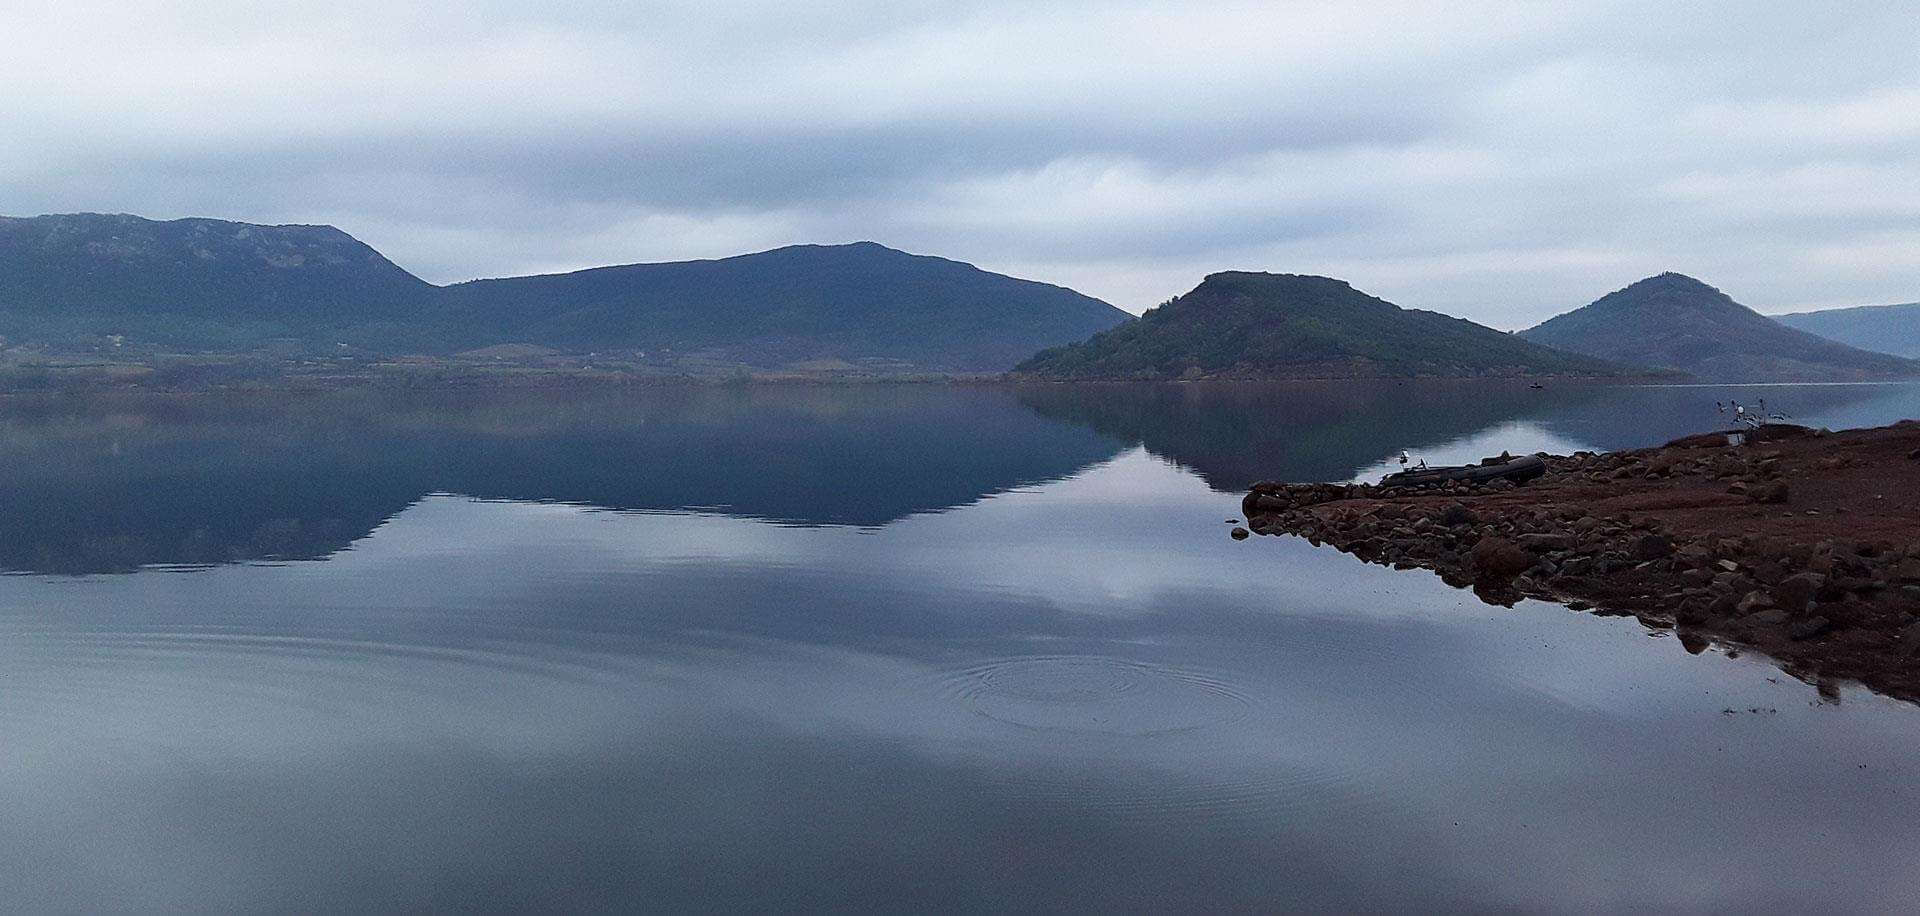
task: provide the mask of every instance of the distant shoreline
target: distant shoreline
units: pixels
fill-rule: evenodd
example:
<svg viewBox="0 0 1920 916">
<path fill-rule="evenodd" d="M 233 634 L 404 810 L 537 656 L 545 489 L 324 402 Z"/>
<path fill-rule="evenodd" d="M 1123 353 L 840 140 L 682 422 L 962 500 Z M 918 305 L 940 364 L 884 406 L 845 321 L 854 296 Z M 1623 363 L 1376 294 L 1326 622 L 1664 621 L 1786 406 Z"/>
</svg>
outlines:
<svg viewBox="0 0 1920 916">
<path fill-rule="evenodd" d="M 1382 373 L 1338 375 L 1312 372 L 1295 375 L 1228 375 L 1187 378 L 1058 377 L 1006 372 L 771 369 L 745 366 L 698 368 L 636 365 L 569 357 L 537 361 L 492 360 L 418 356 L 370 357 L 293 361 L 268 357 L 215 354 L 171 354 L 135 359 L 104 359 L 89 355 L 50 354 L 0 363 L 0 395 L 95 391 L 160 391 L 409 389 L 706 387 L 752 385 L 958 385 L 1026 388 L 1059 387 L 1197 386 L 1262 384 L 1399 383 L 1579 384 L 1681 386 L 1908 384 L 1910 379 L 1706 381 L 1676 373 L 1409 375 Z"/>
</svg>

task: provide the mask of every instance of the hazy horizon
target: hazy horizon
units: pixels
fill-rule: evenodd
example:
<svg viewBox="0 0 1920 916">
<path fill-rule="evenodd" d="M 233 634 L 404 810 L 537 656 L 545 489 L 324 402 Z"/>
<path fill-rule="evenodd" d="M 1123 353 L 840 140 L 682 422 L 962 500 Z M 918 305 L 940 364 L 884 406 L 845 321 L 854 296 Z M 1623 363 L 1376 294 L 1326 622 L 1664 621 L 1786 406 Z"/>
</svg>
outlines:
<svg viewBox="0 0 1920 916">
<path fill-rule="evenodd" d="M 1657 4 L 1601 3 L 1435 11 L 1418 4 L 860 3 L 573 5 L 563 10 L 348 2 L 311 9 L 155 2 L 142 4 L 5 5 L 12 34 L 0 72 L 15 89 L 0 106 L 11 128 L 0 140 L 0 211 L 22 214 L 92 211 L 338 226 L 433 283 L 617 264 L 719 257 L 795 244 L 867 240 L 1075 289 L 1138 313 L 1226 269 L 1328 274 L 1391 301 L 1507 328 L 1525 327 L 1665 269 L 1693 275 L 1766 314 L 1920 300 L 1920 42 L 1901 4 L 1849 4 L 1812 13 L 1713 3 L 1679 16 Z"/>
</svg>

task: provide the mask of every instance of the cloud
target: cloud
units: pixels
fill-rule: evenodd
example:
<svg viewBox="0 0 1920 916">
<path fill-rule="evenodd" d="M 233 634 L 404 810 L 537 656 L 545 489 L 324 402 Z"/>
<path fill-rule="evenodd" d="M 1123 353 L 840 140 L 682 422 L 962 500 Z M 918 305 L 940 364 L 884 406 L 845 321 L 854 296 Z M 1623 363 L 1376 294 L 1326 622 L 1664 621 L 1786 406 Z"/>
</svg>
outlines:
<svg viewBox="0 0 1920 916">
<path fill-rule="evenodd" d="M 791 242 L 870 239 L 1073 286 L 1137 310 L 1179 293 L 1220 268 L 1334 272 L 1386 298 L 1509 327 L 1526 325 L 1659 269 L 1687 270 L 1760 305 L 1782 308 L 1914 299 L 1920 278 L 1887 236 L 1912 222 L 1911 188 L 1920 176 L 1920 50 L 1901 4 L 1854 4 L 1819 16 L 1713 3 L 1678 13 L 1654 3 L 1479 5 L 1206 2 L 462 4 L 344 2 L 317 7 L 171 2 L 31 4 L 0 0 L 9 29 L 1 57 L 0 212 L 96 210 L 338 224 L 433 281 L 631 261 L 724 255 Z"/>
</svg>

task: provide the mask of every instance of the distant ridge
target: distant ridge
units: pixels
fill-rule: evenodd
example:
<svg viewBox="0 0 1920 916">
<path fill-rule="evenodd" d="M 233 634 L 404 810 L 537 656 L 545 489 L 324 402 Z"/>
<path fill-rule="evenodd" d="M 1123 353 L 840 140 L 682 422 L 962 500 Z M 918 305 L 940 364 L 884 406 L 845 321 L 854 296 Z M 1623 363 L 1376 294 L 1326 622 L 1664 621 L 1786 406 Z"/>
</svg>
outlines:
<svg viewBox="0 0 1920 916">
<path fill-rule="evenodd" d="M 1088 341 L 1047 350 L 1020 364 L 1015 372 L 1032 377 L 1135 379 L 1212 378 L 1317 378 L 1422 376 L 1447 377 L 1555 375 L 1619 375 L 1623 370 L 1602 360 L 1554 350 L 1472 322 L 1427 311 L 1405 309 L 1354 289 L 1345 281 L 1319 276 L 1223 271 L 1209 276 L 1194 290 Z"/>
<path fill-rule="evenodd" d="M 1902 378 L 1920 375 L 1920 363 L 1885 354 L 1865 351 L 1783 325 L 1737 302 L 1719 290 L 1691 277 L 1670 272 L 1646 278 L 1520 333 L 1527 340 L 1626 364 L 1679 370 L 1709 381 L 1842 381 Z"/>
<path fill-rule="evenodd" d="M 721 259 L 605 267 L 562 274 L 475 281 L 447 287 L 443 298 L 447 318 L 456 324 L 497 329 L 507 337 L 571 349 L 612 346 L 712 351 L 725 358 L 772 364 L 824 359 L 891 358 L 934 369 L 1002 371 L 1037 350 L 1109 328 L 1131 316 L 1109 304 L 1062 287 L 991 273 L 961 262 L 902 252 L 869 241 L 842 245 L 799 245 Z"/>
<path fill-rule="evenodd" d="M 361 242 L 332 226 L 267 226 L 208 219 L 157 221 L 127 215 L 71 214 L 25 218 L 0 217 L 0 334 L 6 344 L 84 350 L 110 346 L 200 352 L 332 353 L 341 345 L 377 353 L 451 354 L 618 353 L 683 364 L 774 368 L 808 362 L 889 370 L 1000 372 L 1038 349 L 1086 337 L 1130 317 L 1113 306 L 1065 288 L 991 273 L 960 262 L 902 252 L 877 244 L 800 245 L 716 260 L 615 266 L 553 275 L 486 280 L 439 287 L 413 276 Z"/>
<path fill-rule="evenodd" d="M 380 326 L 417 307 L 434 288 L 335 227 L 306 225 L 264 226 L 198 218 L 158 221 L 122 214 L 76 214 L 27 218 L 0 217 L 0 334 L 12 339 L 63 345 L 95 343 L 104 335 L 194 343 L 208 349 L 229 349 L 308 328 L 318 331 L 354 325 Z"/>
<path fill-rule="evenodd" d="M 1920 360 L 1920 302 L 1902 304 L 1867 306 L 1775 315 L 1774 319 L 1785 325 L 1858 348 Z"/>
</svg>

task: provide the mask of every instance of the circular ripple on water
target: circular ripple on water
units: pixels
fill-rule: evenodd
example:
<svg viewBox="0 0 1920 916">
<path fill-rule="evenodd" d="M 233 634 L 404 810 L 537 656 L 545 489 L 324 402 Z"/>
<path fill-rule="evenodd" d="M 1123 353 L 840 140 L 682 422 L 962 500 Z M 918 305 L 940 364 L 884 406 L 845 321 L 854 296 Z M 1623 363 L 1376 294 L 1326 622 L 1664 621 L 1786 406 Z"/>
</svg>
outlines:
<svg viewBox="0 0 1920 916">
<path fill-rule="evenodd" d="M 1230 682 L 1229 676 L 1191 668 L 1096 655 L 1031 655 L 991 660 L 944 672 L 933 680 L 941 697 L 995 723 L 1031 734 L 1040 743 L 1053 745 L 1059 736 L 1151 742 L 1128 750 L 1082 746 L 1054 759 L 1020 759 L 990 770 L 999 793 L 1024 804 L 1100 813 L 1104 817 L 1160 824 L 1219 824 L 1222 820 L 1267 819 L 1314 810 L 1338 809 L 1360 800 L 1366 792 L 1340 762 L 1319 759 L 1313 754 L 1250 755 L 1233 736 L 1237 727 L 1254 727 L 1249 718 L 1276 712 Z"/>
<path fill-rule="evenodd" d="M 193 730 L 260 720 L 294 720 L 313 730 L 330 723 L 351 731 L 370 714 L 394 708 L 471 703 L 473 685 L 567 686 L 598 691 L 627 683 L 637 675 L 614 659 L 558 641 L 541 641 L 542 632 L 492 632 L 460 641 L 369 637 L 355 628 L 300 633 L 217 626 L 154 629 L 0 627 L 0 734 L 67 733 L 78 710 L 108 722 L 116 712 L 137 720 L 170 721 L 169 741 Z"/>
<path fill-rule="evenodd" d="M 1226 725 L 1246 718 L 1254 707 L 1248 697 L 1217 677 L 1200 671 L 1095 655 L 1043 655 L 996 659 L 949 672 L 939 679 L 942 696 L 964 704 L 972 713 L 1008 725 L 1035 730 L 1137 737 L 1177 734 Z"/>
</svg>

